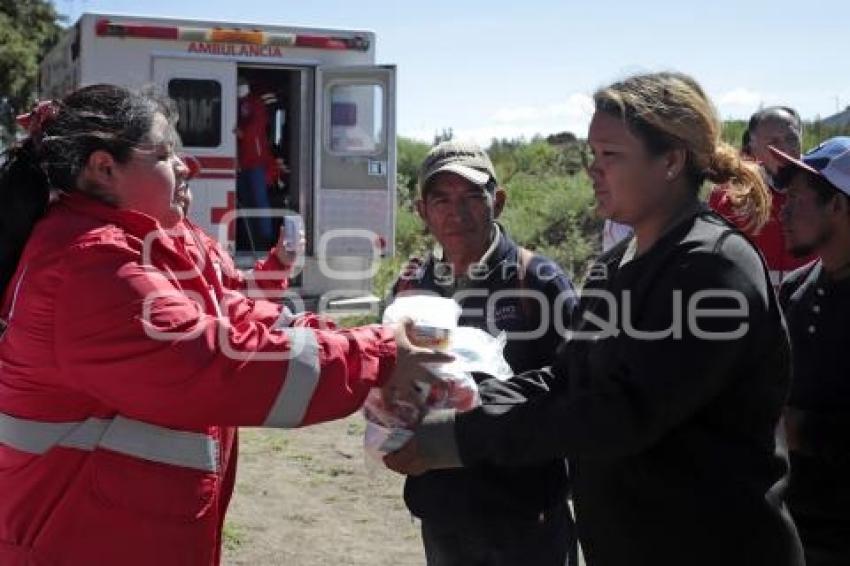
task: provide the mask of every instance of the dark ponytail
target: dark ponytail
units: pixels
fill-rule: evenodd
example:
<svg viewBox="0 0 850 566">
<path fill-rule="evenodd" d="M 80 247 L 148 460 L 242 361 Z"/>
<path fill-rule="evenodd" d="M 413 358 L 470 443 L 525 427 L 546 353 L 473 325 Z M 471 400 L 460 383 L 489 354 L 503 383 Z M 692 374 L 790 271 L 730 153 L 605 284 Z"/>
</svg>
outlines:
<svg viewBox="0 0 850 566">
<path fill-rule="evenodd" d="M 19 145 L 13 147 L 6 152 L 0 171 L 0 294 L 5 289 L 14 274 L 22 249 L 28 238 L 36 221 L 45 213 L 49 201 L 50 189 L 47 177 L 39 162 L 35 145 L 30 138 Z"/>
<path fill-rule="evenodd" d="M 25 244 L 38 220 L 44 215 L 49 205 L 51 191 L 73 192 L 80 189 L 95 196 L 102 195 L 98 187 L 79 187 L 79 177 L 92 153 L 99 150 L 107 151 L 120 163 L 126 163 L 130 158 L 131 150 L 146 141 L 156 115 L 161 113 L 172 123 L 177 117 L 169 101 L 152 92 L 137 93 L 115 85 L 92 85 L 73 92 L 60 101 L 40 104 L 30 117 L 29 136 L 6 151 L 0 169 L 0 297 L 4 293 L 13 276 Z"/>
</svg>

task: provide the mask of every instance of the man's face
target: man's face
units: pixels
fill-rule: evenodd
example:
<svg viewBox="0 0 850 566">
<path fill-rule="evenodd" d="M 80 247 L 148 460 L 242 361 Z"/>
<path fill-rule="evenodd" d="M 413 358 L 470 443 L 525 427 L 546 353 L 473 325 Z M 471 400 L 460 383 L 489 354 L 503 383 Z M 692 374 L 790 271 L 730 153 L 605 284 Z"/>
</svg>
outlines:
<svg viewBox="0 0 850 566">
<path fill-rule="evenodd" d="M 762 163 L 770 175 L 775 176 L 782 165 L 768 148 L 772 146 L 794 158 L 799 158 L 801 154 L 801 145 L 800 134 L 795 128 L 790 116 L 788 121 L 780 116 L 767 118 L 759 123 L 757 127 L 751 132 L 751 139 L 750 146 L 753 157 L 758 161 Z"/>
<path fill-rule="evenodd" d="M 833 237 L 834 231 L 828 203 L 824 203 L 819 200 L 817 192 L 809 184 L 809 175 L 802 171 L 795 172 L 787 187 L 787 199 L 782 211 L 782 226 L 786 239 L 786 246 L 791 253 L 799 258 L 816 252 Z"/>
<path fill-rule="evenodd" d="M 428 182 L 428 189 L 423 198 L 416 203 L 418 211 L 429 230 L 446 251 L 451 258 L 454 250 L 465 250 L 478 247 L 489 242 L 492 224 L 498 213 L 495 196 L 464 178 L 453 173 L 444 172 L 436 175 Z"/>
</svg>

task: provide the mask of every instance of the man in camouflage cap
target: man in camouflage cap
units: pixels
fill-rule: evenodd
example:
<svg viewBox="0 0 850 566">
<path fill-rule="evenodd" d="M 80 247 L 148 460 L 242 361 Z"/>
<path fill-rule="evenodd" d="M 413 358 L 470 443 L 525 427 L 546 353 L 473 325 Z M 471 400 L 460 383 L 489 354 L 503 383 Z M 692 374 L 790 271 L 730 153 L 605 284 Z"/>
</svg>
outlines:
<svg viewBox="0 0 850 566">
<path fill-rule="evenodd" d="M 426 292 L 454 298 L 462 308 L 460 325 L 477 327 L 494 334 L 505 331 L 508 337 L 504 356 L 516 373 L 549 365 L 562 338 L 556 330 L 555 318 L 568 327 L 575 301 L 572 284 L 559 267 L 546 258 L 519 247 L 496 221 L 505 206 L 506 193 L 497 183 L 495 168 L 486 153 L 475 144 L 447 141 L 432 148 L 422 164 L 418 177 L 417 210 L 437 244 L 433 252 L 423 260 L 413 259 L 394 286 L 393 295 Z M 567 475 L 563 459 L 532 466 L 510 468 L 491 466 L 432 471 L 417 477 L 408 477 L 405 486 L 405 500 L 411 512 L 422 520 L 422 534 L 428 566 L 483 564 L 522 564 L 526 566 L 559 566 L 576 563 L 574 526 L 567 503 Z M 518 334 L 540 329 L 536 338 L 526 339 Z M 556 301 L 563 292 L 566 300 Z"/>
</svg>

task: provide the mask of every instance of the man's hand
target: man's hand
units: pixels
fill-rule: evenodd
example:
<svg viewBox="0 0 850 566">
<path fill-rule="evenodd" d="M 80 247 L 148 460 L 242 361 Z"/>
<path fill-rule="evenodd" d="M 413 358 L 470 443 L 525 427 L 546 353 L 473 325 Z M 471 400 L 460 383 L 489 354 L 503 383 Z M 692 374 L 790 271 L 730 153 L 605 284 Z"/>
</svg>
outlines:
<svg viewBox="0 0 850 566">
<path fill-rule="evenodd" d="M 408 475 L 417 476 L 426 472 L 430 469 L 419 451 L 417 441 L 414 435 L 408 442 L 397 451 L 386 455 L 384 458 L 384 464 L 390 469 L 402 475 Z"/>
<path fill-rule="evenodd" d="M 416 383 L 433 383 L 438 380 L 427 368 L 425 364 L 446 363 L 454 359 L 451 355 L 413 345 L 410 340 L 414 324 L 411 319 L 406 318 L 396 327 L 395 334 L 397 353 L 397 362 L 394 371 L 382 389 L 384 403 L 388 406 L 403 403 L 421 407 L 424 402 Z M 400 449 L 384 458 L 386 466 L 400 474 L 413 475 L 420 475 L 429 469 L 419 451 L 415 436 Z"/>
<path fill-rule="evenodd" d="M 397 356 L 396 365 L 391 376 L 382 388 L 382 392 L 385 404 L 391 406 L 401 401 L 418 406 L 423 405 L 416 383 L 432 383 L 438 379 L 427 369 L 426 364 L 444 363 L 451 362 L 454 358 L 448 354 L 412 345 L 409 337 L 412 333 L 413 323 L 412 319 L 406 318 L 395 328 L 395 338 L 397 350 Z"/>
</svg>

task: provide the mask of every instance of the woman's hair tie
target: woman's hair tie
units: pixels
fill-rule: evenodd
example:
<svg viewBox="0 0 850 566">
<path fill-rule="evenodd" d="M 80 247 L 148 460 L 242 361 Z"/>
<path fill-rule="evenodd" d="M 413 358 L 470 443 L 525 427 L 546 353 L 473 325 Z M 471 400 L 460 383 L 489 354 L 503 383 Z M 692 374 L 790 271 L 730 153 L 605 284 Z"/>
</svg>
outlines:
<svg viewBox="0 0 850 566">
<path fill-rule="evenodd" d="M 27 131 L 31 138 L 36 138 L 40 137 L 45 127 L 57 114 L 59 110 L 59 105 L 53 100 L 44 100 L 36 103 L 32 110 L 29 113 L 18 115 L 16 119 L 17 124 Z"/>
</svg>

